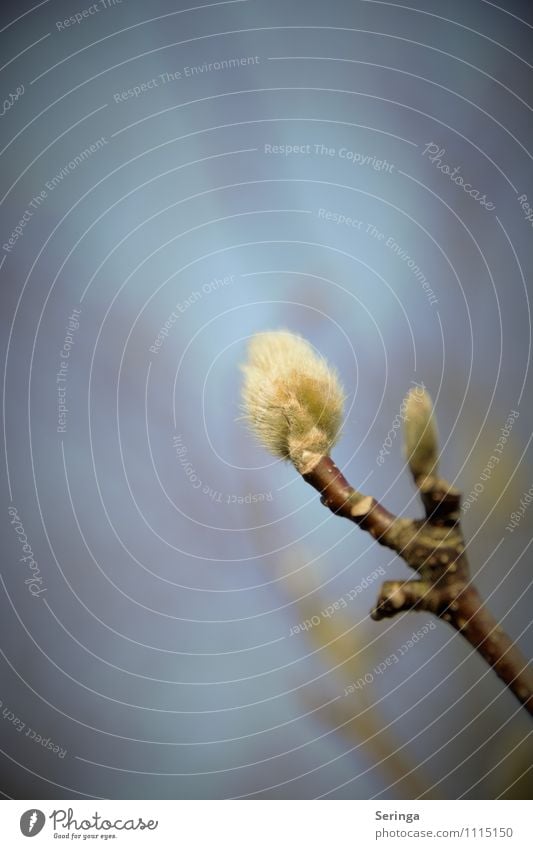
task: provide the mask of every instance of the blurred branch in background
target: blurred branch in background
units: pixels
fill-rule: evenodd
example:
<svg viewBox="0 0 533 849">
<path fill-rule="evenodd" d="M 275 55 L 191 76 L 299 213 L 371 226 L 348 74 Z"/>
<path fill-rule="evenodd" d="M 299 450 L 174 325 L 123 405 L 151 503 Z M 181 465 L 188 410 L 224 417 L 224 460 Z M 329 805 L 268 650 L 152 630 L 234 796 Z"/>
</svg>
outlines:
<svg viewBox="0 0 533 849">
<path fill-rule="evenodd" d="M 364 681 L 369 669 L 379 666 L 376 651 L 366 629 L 358 623 L 356 640 L 353 623 L 338 611 L 331 618 L 320 615 L 320 601 L 306 571 L 299 570 L 291 573 L 285 582 L 302 622 L 309 621 L 314 625 L 306 633 L 306 637 L 320 652 L 320 656 L 328 668 L 332 668 L 342 694 L 338 699 L 323 706 L 328 697 L 324 689 L 315 689 L 312 696 L 305 696 L 317 717 L 336 733 L 342 735 L 354 750 L 360 749 L 371 765 L 366 772 L 377 770 L 383 772 L 387 782 L 395 785 L 395 798 L 417 799 L 428 787 L 427 777 L 416 768 L 405 747 L 401 745 L 395 733 L 377 704 L 379 700 L 373 680 L 359 688 L 354 688 L 353 682 Z M 433 798 L 432 794 L 426 794 L 426 798 Z"/>
<path fill-rule="evenodd" d="M 498 768 L 493 768 L 486 777 L 482 787 L 482 798 L 521 799 L 531 799 L 533 795 L 533 773 L 531 733 L 524 736 L 519 729 L 512 726 L 499 736 L 495 743 L 495 763 Z"/>
</svg>

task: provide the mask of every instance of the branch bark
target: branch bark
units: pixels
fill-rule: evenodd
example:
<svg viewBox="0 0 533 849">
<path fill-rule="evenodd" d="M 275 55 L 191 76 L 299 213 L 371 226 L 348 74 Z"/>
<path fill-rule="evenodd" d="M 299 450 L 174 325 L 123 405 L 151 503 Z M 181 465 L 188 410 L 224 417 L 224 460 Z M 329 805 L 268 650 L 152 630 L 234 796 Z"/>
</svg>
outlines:
<svg viewBox="0 0 533 849">
<path fill-rule="evenodd" d="M 334 513 L 352 521 L 368 532 L 380 543 L 394 550 L 419 575 L 418 579 L 405 582 L 388 581 L 383 584 L 376 605 L 371 614 L 376 621 L 409 610 L 422 610 L 430 612 L 451 625 L 475 648 L 528 711 L 533 715 L 533 672 L 521 652 L 504 631 L 486 607 L 471 580 L 468 560 L 460 524 L 461 493 L 435 474 L 414 476 L 426 513 L 422 520 L 397 518 L 372 497 L 360 493 L 352 487 L 330 457 L 324 456 L 302 478 L 320 493 L 322 503 Z"/>
</svg>

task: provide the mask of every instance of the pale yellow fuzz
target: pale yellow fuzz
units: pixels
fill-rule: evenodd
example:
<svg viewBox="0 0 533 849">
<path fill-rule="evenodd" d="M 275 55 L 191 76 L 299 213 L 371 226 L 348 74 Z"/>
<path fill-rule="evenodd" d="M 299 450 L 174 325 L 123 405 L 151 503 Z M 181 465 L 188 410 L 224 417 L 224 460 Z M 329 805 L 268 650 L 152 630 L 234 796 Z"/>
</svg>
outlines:
<svg viewBox="0 0 533 849">
<path fill-rule="evenodd" d="M 438 454 L 438 436 L 431 397 L 425 390 L 418 387 L 409 390 L 406 401 L 404 433 L 406 458 L 408 462 L 412 473 L 415 477 L 433 475 L 437 474 Z"/>
<path fill-rule="evenodd" d="M 242 395 L 244 415 L 250 427 L 266 449 L 277 456 L 292 461 L 302 474 L 311 469 L 320 457 L 328 454 L 338 438 L 342 421 L 344 397 L 343 389 L 335 372 L 313 349 L 305 339 L 287 331 L 262 332 L 253 337 L 248 347 L 248 362 L 243 366 L 244 382 Z"/>
</svg>

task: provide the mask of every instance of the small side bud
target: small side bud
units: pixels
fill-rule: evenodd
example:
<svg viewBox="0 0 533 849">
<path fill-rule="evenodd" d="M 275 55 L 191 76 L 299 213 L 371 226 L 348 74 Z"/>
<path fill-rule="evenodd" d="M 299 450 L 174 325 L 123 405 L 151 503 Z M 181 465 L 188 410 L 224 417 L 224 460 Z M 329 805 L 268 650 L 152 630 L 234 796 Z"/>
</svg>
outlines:
<svg viewBox="0 0 533 849">
<path fill-rule="evenodd" d="M 339 436 L 343 413 L 344 394 L 336 373 L 304 338 L 286 331 L 274 331 L 257 334 L 250 342 L 247 363 L 243 365 L 244 381 L 242 396 L 244 416 L 253 432 L 268 451 L 277 456 L 292 462 L 301 474 L 309 472 L 322 456 L 328 455 Z"/>
<path fill-rule="evenodd" d="M 414 478 L 424 477 L 437 474 L 439 445 L 438 436 L 431 397 L 422 387 L 417 386 L 409 390 L 406 401 L 405 408 L 404 439 L 405 455 Z"/>
</svg>

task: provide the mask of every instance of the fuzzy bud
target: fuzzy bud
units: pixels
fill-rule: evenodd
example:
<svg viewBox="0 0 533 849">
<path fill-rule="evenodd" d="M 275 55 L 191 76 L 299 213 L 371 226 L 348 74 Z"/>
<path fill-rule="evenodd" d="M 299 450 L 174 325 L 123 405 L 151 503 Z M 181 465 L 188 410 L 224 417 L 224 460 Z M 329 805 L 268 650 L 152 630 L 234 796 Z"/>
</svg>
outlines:
<svg viewBox="0 0 533 849">
<path fill-rule="evenodd" d="M 286 331 L 262 332 L 253 337 L 249 346 L 247 363 L 243 365 L 244 379 L 242 398 L 245 417 L 251 429 L 266 449 L 276 456 L 291 461 L 302 475 L 310 471 L 322 456 L 328 455 L 339 436 L 343 413 L 344 393 L 336 373 L 304 338 Z"/>
<path fill-rule="evenodd" d="M 417 386 L 410 389 L 406 399 L 404 433 L 405 455 L 414 478 L 437 474 L 438 454 L 439 450 L 437 430 L 431 397 L 422 387 Z"/>
</svg>

